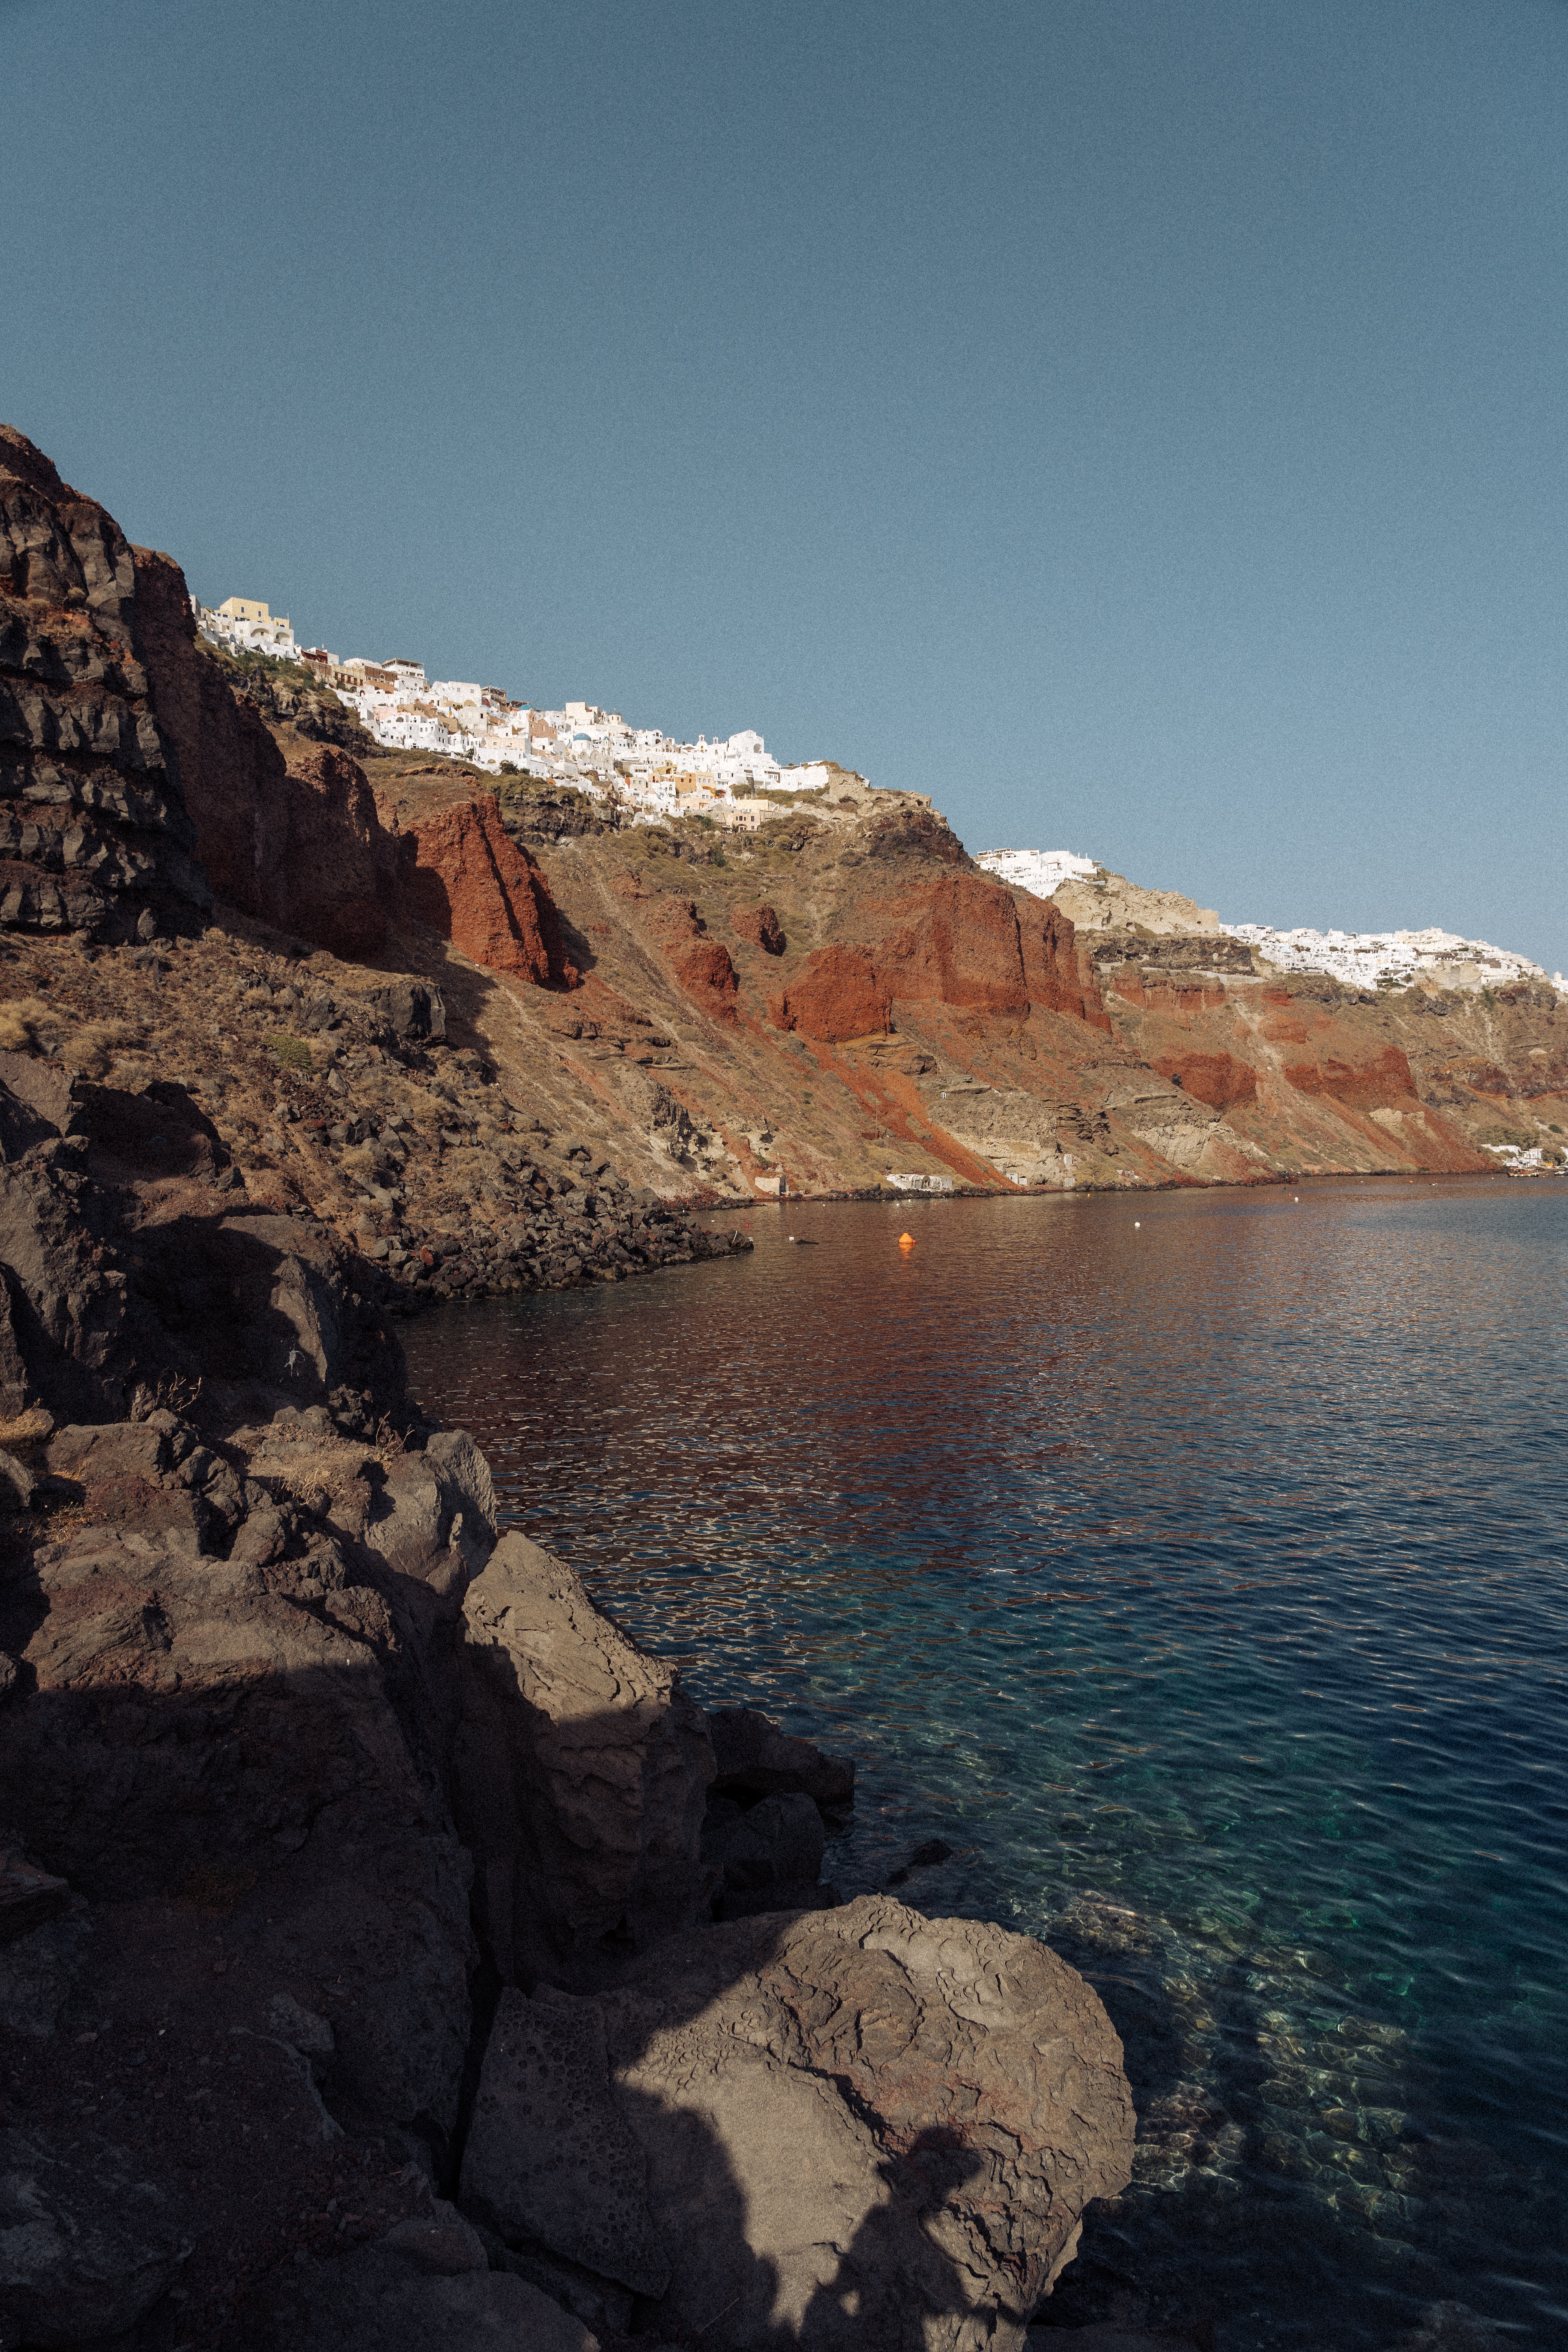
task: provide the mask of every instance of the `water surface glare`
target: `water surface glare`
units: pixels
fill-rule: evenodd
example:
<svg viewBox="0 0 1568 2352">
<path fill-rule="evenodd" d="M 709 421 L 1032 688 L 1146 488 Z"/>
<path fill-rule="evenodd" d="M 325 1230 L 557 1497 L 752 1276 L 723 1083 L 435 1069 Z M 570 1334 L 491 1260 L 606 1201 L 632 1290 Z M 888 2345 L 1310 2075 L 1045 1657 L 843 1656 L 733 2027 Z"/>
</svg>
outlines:
<svg viewBox="0 0 1568 2352">
<path fill-rule="evenodd" d="M 1094 2220 L 1049 2315 L 1097 2316 L 1119 2278 L 1155 2292 L 1159 2309 L 1214 2316 L 1221 2348 L 1289 2343 L 1394 2346 L 1438 2303 L 1462 2303 L 1509 2343 L 1568 2340 L 1563 2166 L 1568 2119 L 1568 1759 L 1564 1746 L 1564 1307 L 1568 1185 L 1346 1182 L 1302 1191 L 769 1207 L 750 1216 L 755 1255 L 613 1286 L 441 1310 L 408 1334 L 415 1387 L 447 1422 L 472 1427 L 494 1465 L 504 1516 L 570 1560 L 641 1643 L 682 1660 L 700 1700 L 750 1702 L 860 1759 L 860 1801 L 827 1866 L 846 1895 L 878 1888 L 926 1837 L 958 1850 L 900 1888 L 921 1910 L 985 1915 L 1046 1937 L 1094 1979 L 1125 2041 L 1142 2121 L 1134 2189 Z"/>
</svg>

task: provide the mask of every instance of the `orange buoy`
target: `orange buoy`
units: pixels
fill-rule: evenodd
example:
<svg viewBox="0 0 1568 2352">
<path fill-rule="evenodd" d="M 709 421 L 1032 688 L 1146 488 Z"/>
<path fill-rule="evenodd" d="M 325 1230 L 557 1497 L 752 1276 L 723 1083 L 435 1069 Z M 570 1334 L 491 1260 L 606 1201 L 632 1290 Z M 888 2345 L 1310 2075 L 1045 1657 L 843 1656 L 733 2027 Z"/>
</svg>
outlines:
<svg viewBox="0 0 1568 2352">
<path fill-rule="evenodd" d="M 914 1238 L 906 1232 L 900 1236 L 899 1245 L 901 1250 L 911 1251 L 915 1246 Z"/>
</svg>

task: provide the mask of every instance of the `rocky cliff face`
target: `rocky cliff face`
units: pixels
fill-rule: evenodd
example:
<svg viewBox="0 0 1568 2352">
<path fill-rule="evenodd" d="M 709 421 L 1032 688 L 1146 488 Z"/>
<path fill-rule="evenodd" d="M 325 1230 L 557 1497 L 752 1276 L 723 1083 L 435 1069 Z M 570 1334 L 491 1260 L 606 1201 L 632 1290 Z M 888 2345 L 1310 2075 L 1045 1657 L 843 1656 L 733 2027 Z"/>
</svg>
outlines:
<svg viewBox="0 0 1568 2352">
<path fill-rule="evenodd" d="M 177 747 L 200 858 L 219 902 L 295 937 L 349 958 L 375 954 L 385 941 L 387 925 L 383 905 L 387 855 L 373 799 L 359 767 L 345 751 L 295 736 L 289 759 L 253 700 L 234 692 L 226 667 L 199 646 L 184 574 L 169 557 L 139 549 L 134 561 L 152 692 L 161 721 Z"/>
<path fill-rule="evenodd" d="M 176 756 L 153 707 L 132 551 L 105 509 L 64 484 L 49 461 L 18 433 L 0 426 L 0 925 L 24 930 L 79 930 L 99 939 L 146 938 L 198 925 L 211 903 L 211 890 L 191 854 L 195 845 Z"/>
<path fill-rule="evenodd" d="M 430 812 L 404 830 L 394 803 L 377 803 L 386 896 L 405 919 L 426 928 L 472 962 L 530 986 L 570 988 L 580 976 L 564 951 L 557 912 L 536 859 L 506 835 L 494 796 L 476 793 Z"/>
<path fill-rule="evenodd" d="M 1025 2325 L 1073 2250 L 1085 2203 L 1129 2179 L 1133 2120 L 1119 2043 L 1090 1987 L 1037 1944 L 973 1922 L 931 1922 L 884 1897 L 843 1906 L 820 1879 L 824 1806 L 853 1801 L 853 1769 L 740 1709 L 707 1719 L 669 1664 L 644 1656 L 597 1611 L 571 1568 L 497 1526 L 489 1470 L 468 1437 L 437 1430 L 410 1406 L 370 1277 L 304 1221 L 247 1205 L 216 1136 L 178 1087 L 124 1095 L 14 1055 L 0 1076 L 0 1234 L 12 1279 L 0 1454 L 0 2330 L 18 2347 L 295 2352 L 299 2345 L 597 2352 L 602 2339 L 900 2352 L 1021 2352 Z"/>
<path fill-rule="evenodd" d="M 999 1188 L 1268 1181 L 1320 1171 L 1479 1172 L 1491 1142 L 1552 1140 L 1568 1129 L 1568 1016 L 1539 989 L 1490 998 L 1372 997 L 1300 976 L 1281 982 L 1191 902 L 1100 876 L 1080 898 L 1084 922 L 976 870 L 938 812 L 836 770 L 825 793 L 739 837 L 698 824 L 626 828 L 520 780 L 495 784 L 452 761 L 353 751 L 300 731 L 300 708 L 260 709 L 196 643 L 183 577 L 169 558 L 128 549 L 102 510 L 68 494 L 37 451 L 11 437 L 11 499 L 28 548 L 12 560 L 13 603 L 55 632 L 35 646 L 29 745 L 10 759 L 18 866 L 10 918 L 174 935 L 183 919 L 170 889 L 203 887 L 174 799 L 127 801 L 131 736 L 181 784 L 224 934 L 275 1009 L 262 1025 L 335 1097 L 244 1105 L 213 1071 L 215 1123 L 253 1185 L 276 1185 L 377 1248 L 414 1287 L 492 1287 L 629 1270 L 647 1257 L 640 1236 L 594 1213 L 607 1198 L 750 1202 L 763 1194 L 879 1190 L 890 1174 Z M 392 1102 L 364 1055 L 323 1057 L 289 1016 L 293 965 L 312 946 L 334 960 L 319 982 L 344 999 L 364 995 L 370 971 L 439 992 L 451 1043 L 430 1050 L 463 1080 L 435 1120 Z M 100 717 L 113 704 L 118 783 L 84 750 L 48 751 L 79 692 L 41 673 L 91 639 L 94 661 L 133 664 L 79 688 Z M 564 1213 L 553 1172 L 506 1165 L 500 1138 L 542 1134 L 596 1178 Z M 211 1066 L 196 1035 L 197 1002 L 163 984 L 157 1029 L 181 1066 Z M 129 865 L 74 820 L 37 831 L 51 793 L 68 815 L 107 790 Z M 536 1176 L 556 1198 L 553 1248 L 540 1247 Z M 100 1030 L 117 1013 L 101 988 L 76 1008 Z"/>
</svg>

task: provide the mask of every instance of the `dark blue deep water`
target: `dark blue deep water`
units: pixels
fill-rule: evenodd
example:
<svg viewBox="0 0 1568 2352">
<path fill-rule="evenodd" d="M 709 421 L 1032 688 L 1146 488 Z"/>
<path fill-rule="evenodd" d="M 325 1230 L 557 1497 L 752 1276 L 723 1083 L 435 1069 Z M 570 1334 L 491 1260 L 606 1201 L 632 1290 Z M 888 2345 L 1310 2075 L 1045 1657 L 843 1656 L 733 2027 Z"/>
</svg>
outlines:
<svg viewBox="0 0 1568 2352">
<path fill-rule="evenodd" d="M 488 1446 L 508 1517 L 570 1560 L 646 1647 L 681 1659 L 700 1699 L 750 1702 L 860 1759 L 860 1803 L 827 1868 L 846 1895 L 877 1887 L 925 1838 L 957 1850 L 900 1890 L 924 1911 L 984 1914 L 1050 1940 L 1094 1979 L 1123 2036 L 1142 2123 L 1134 2188 L 1095 2219 L 1046 2317 L 1057 2325 L 1116 2315 L 1213 2324 L 1219 2352 L 1265 2346 L 1500 2345 L 1568 2342 L 1568 1742 L 1565 1738 L 1568 1185 L 1419 1181 L 1274 1192 L 767 1208 L 752 1215 L 754 1255 L 592 1291 L 446 1309 L 412 1329 L 410 1364 L 427 1405 Z"/>
</svg>

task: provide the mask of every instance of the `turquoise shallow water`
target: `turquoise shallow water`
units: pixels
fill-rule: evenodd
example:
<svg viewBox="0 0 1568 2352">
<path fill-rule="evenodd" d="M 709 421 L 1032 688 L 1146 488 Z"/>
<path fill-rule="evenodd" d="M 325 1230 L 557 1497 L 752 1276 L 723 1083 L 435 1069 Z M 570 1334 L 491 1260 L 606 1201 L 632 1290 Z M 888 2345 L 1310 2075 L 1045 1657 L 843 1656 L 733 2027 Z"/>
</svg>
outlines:
<svg viewBox="0 0 1568 2352">
<path fill-rule="evenodd" d="M 1346 1182 L 1306 1191 L 760 1209 L 752 1256 L 593 1291 L 444 1309 L 411 1330 L 410 1368 L 429 1406 L 487 1444 L 508 1516 L 566 1558 L 647 1647 L 680 1657 L 700 1699 L 750 1702 L 860 1759 L 860 1802 L 827 1867 L 847 1895 L 881 1885 L 919 1841 L 940 1835 L 956 1853 L 900 1890 L 927 1912 L 982 1913 L 1047 1937 L 1093 1977 L 1124 2038 L 1142 2124 L 1134 2189 L 1094 2221 L 1048 2316 L 1074 2323 L 1150 2298 L 1151 2317 L 1213 2321 L 1220 2347 L 1568 2341 L 1568 1933 L 1564 1319 L 1568 1186 Z"/>
</svg>

